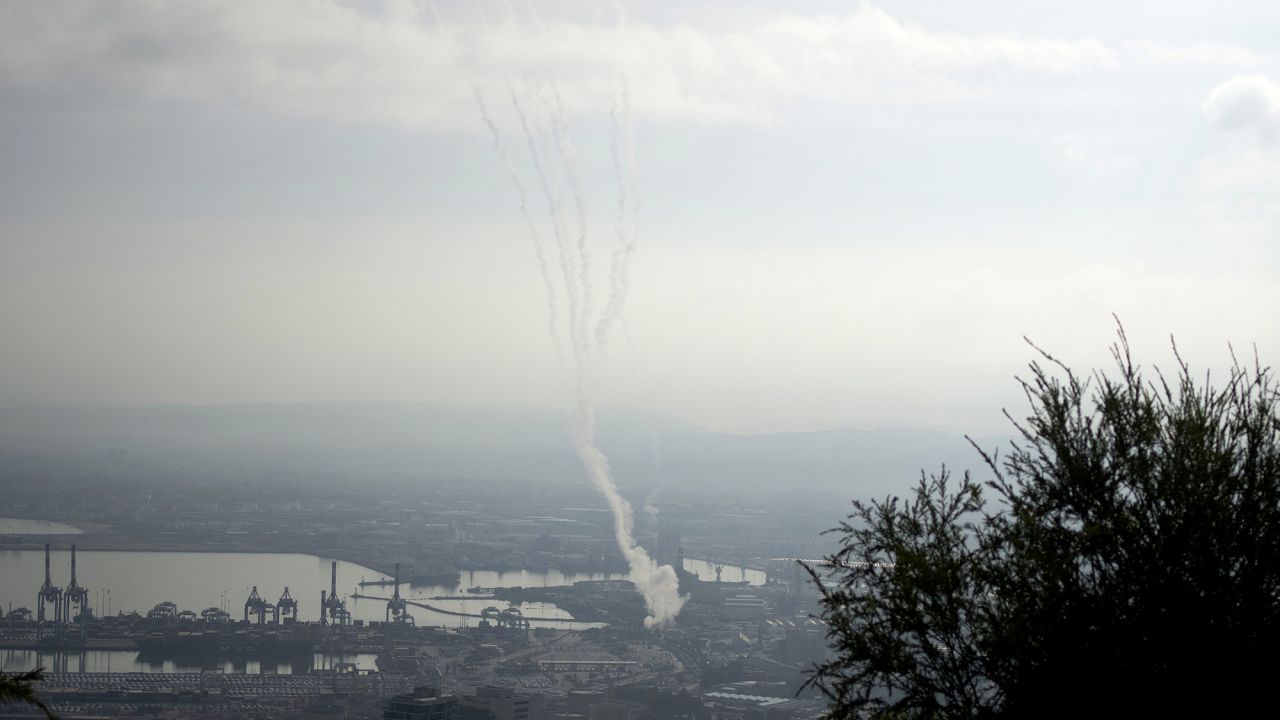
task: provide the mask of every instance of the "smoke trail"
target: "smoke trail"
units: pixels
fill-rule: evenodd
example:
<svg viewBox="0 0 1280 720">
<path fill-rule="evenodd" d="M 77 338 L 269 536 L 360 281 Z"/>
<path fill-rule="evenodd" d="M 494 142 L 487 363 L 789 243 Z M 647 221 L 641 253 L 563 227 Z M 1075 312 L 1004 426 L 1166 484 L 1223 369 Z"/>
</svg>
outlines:
<svg viewBox="0 0 1280 720">
<path fill-rule="evenodd" d="M 624 76 L 619 75 L 620 93 L 611 110 L 611 147 L 619 197 L 615 230 L 617 246 L 611 257 L 610 274 L 610 296 L 607 304 L 595 327 L 595 343 L 606 344 L 613 322 L 621 315 L 629 289 L 628 272 L 631 257 L 634 253 L 637 239 L 636 178 L 633 131 L 631 126 L 629 86 Z"/>
<path fill-rule="evenodd" d="M 629 18 L 620 0 L 612 0 L 611 5 L 614 11 L 617 26 L 624 27 L 628 24 Z"/>
<path fill-rule="evenodd" d="M 526 8 L 539 34 L 541 35 L 545 34 L 545 26 L 541 17 L 535 8 L 533 0 L 526 0 Z"/>
<path fill-rule="evenodd" d="M 530 105 L 536 109 L 540 105 L 544 115 L 534 118 L 539 136 L 550 140 L 542 145 L 555 147 L 574 205 L 578 229 L 576 251 L 567 240 L 569 222 L 564 221 L 563 210 L 557 217 L 557 248 L 560 254 L 567 294 L 570 301 L 569 336 L 571 353 L 576 359 L 574 378 L 576 395 L 587 391 L 589 369 L 585 362 L 593 353 L 593 344 L 585 334 L 590 321 L 592 297 L 590 273 L 590 258 L 587 243 L 587 222 L 586 207 L 576 160 L 569 142 L 567 125 L 563 117 L 563 103 L 554 79 L 548 75 L 545 80 L 554 98 L 544 98 L 540 86 L 532 90 L 527 77 L 525 83 L 526 94 L 537 102 Z M 526 9 L 539 37 L 547 36 L 546 26 L 532 0 L 526 0 Z M 545 159 L 550 151 L 538 150 L 544 154 L 542 163 L 556 179 L 555 188 L 559 194 L 558 175 Z"/>
<path fill-rule="evenodd" d="M 574 153 L 565 116 L 562 95 L 553 79 L 548 81 L 554 104 L 548 106 L 552 130 L 577 212 L 578 229 L 577 246 L 579 263 L 578 272 L 581 289 L 582 317 L 589 318 L 592 313 L 592 286 L 590 274 L 590 254 L 587 242 L 587 212 L 585 198 L 576 157 Z M 593 348 L 588 344 L 585 349 L 590 352 Z"/>
<path fill-rule="evenodd" d="M 656 504 L 657 498 L 661 489 L 660 487 L 654 489 L 646 498 L 642 509 L 649 518 L 652 523 L 656 524 L 658 519 L 659 509 Z"/>
<path fill-rule="evenodd" d="M 559 329 L 559 299 L 555 284 L 551 276 L 541 237 L 530 211 L 526 189 L 507 153 L 498 126 L 494 121 L 475 80 L 468 73 L 468 81 L 483 121 L 490 133 L 492 145 L 518 194 L 519 206 L 531 239 L 538 268 L 547 296 L 548 318 L 548 329 L 558 358 L 563 366 L 564 358 Z M 561 237 L 558 230 L 563 224 L 554 218 L 559 216 L 555 194 L 548 189 L 544 180 L 543 186 L 555 223 L 557 242 Z M 532 146 L 534 142 L 514 92 L 508 82 L 508 89 L 522 121 L 522 127 Z M 442 29 L 444 25 L 435 0 L 428 0 L 427 6 L 437 27 Z M 507 5 L 507 19 L 511 19 L 512 11 Z M 537 164 L 538 151 L 531 147 Z M 540 181 L 542 178 L 541 165 L 538 166 Z"/>
<path fill-rule="evenodd" d="M 565 247 L 560 248 L 567 265 L 576 269 L 576 287 L 572 289 L 571 298 L 580 305 L 577 313 L 571 313 L 569 334 L 580 342 L 573 350 L 588 359 L 596 348 L 586 335 L 592 312 L 592 284 L 590 274 L 590 254 L 588 242 L 586 202 L 576 158 L 571 143 L 561 94 L 554 78 L 549 75 L 543 79 L 551 94 L 549 99 L 543 96 L 539 87 L 535 98 L 542 107 L 546 120 L 545 135 L 556 149 L 574 205 L 577 220 L 576 257 Z M 527 11 L 539 36 L 546 37 L 547 29 L 532 0 L 526 0 Z M 573 278 L 565 277 L 567 287 L 575 284 Z M 562 222 L 563 233 L 567 236 L 569 224 Z M 544 135 L 542 123 L 538 121 L 540 137 Z M 578 383 L 585 383 L 586 379 L 579 372 Z M 526 79 L 526 92 L 532 94 Z"/>
<path fill-rule="evenodd" d="M 620 316 L 627 291 L 628 262 L 635 245 L 635 195 L 634 152 L 631 139 L 629 99 L 625 85 L 613 113 L 613 153 L 620 197 L 616 224 L 617 246 L 612 255 L 609 270 L 609 299 L 597 318 L 593 318 L 592 270 L 586 197 L 567 122 L 563 99 L 553 79 L 544 81 L 549 97 L 526 78 L 523 99 L 508 80 L 507 89 L 549 212 L 555 252 L 567 310 L 567 330 L 564 337 L 573 374 L 573 401 L 569 436 L 592 484 L 606 500 L 613 518 L 615 540 L 629 567 L 629 577 L 643 597 L 647 613 L 645 627 L 660 627 L 674 620 L 687 598 L 680 596 L 676 571 L 672 567 L 660 565 L 635 541 L 633 508 L 620 494 L 610 472 L 608 459 L 595 444 L 595 380 L 612 325 Z M 529 213 L 527 215 L 551 305 L 558 305 L 561 299 Z M 523 210 L 528 207 L 522 187 L 502 148 L 500 135 L 477 92 L 477 101 L 500 156 L 512 172 Z M 546 30 L 531 1 L 527 9 L 540 35 Z M 572 203 L 571 218 L 561 190 L 562 177 Z M 558 347 L 562 336 L 553 331 L 552 336 Z M 570 240 L 571 224 L 577 235 Z"/>
<path fill-rule="evenodd" d="M 557 181 L 548 173 L 544 153 L 518 95 L 508 81 L 507 87 L 513 107 L 518 117 L 534 167 L 547 203 L 553 229 L 553 235 L 558 253 L 560 269 L 565 285 L 568 309 L 568 333 L 571 352 L 579 345 L 576 335 L 580 324 L 578 295 L 572 265 L 573 259 L 566 245 L 563 212 Z"/>
<path fill-rule="evenodd" d="M 559 331 L 558 310 L 558 294 L 550 273 L 541 238 L 530 211 L 525 187 L 509 157 L 502 142 L 501 134 L 489 111 L 478 88 L 473 81 L 471 85 L 474 97 L 483 121 L 490 132 L 493 146 L 517 191 L 520 210 L 525 221 L 531 238 L 538 268 L 547 295 L 548 317 L 548 327 L 557 355 L 564 361 Z"/>
<path fill-rule="evenodd" d="M 648 615 L 644 621 L 645 627 L 662 627 L 675 619 L 687 598 L 679 594 L 678 576 L 671 566 L 658 564 L 644 548 L 635 543 L 633 532 L 633 515 L 631 506 L 620 494 L 610 474 L 607 458 L 594 444 L 595 416 L 589 397 L 580 396 L 577 405 L 573 430 L 575 447 L 593 483 L 605 496 L 615 521 L 615 539 L 629 566 L 629 577 L 643 595 Z"/>
</svg>

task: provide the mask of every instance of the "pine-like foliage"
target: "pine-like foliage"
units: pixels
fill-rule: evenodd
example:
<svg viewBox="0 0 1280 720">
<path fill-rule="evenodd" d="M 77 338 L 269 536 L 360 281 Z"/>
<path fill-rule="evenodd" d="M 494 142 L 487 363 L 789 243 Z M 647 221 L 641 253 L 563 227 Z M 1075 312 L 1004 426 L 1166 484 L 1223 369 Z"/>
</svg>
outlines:
<svg viewBox="0 0 1280 720">
<path fill-rule="evenodd" d="M 822 616 L 829 624 L 832 655 L 810 678 L 832 701 L 831 717 L 877 716 L 922 718 L 1056 716 L 1222 716 L 1251 707 L 1270 715 L 1280 636 L 1280 419 L 1274 375 L 1255 360 L 1251 368 L 1235 362 L 1224 381 L 1196 380 L 1180 357 L 1176 376 L 1142 375 L 1121 328 L 1112 375 L 1098 371 L 1082 378 L 1042 350 L 1023 385 L 1030 407 L 1029 418 L 1014 422 L 1018 437 L 1004 455 L 978 450 L 991 476 L 986 483 L 941 474 L 923 478 L 911 497 L 853 503 L 853 513 L 840 526 L 841 548 L 811 573 L 822 590 Z"/>
<path fill-rule="evenodd" d="M 32 705 L 40 709 L 49 720 L 56 720 L 55 716 L 49 708 L 35 695 L 32 683 L 43 680 L 43 669 L 16 674 L 0 673 L 0 709 L 7 704 L 25 704 Z"/>
</svg>

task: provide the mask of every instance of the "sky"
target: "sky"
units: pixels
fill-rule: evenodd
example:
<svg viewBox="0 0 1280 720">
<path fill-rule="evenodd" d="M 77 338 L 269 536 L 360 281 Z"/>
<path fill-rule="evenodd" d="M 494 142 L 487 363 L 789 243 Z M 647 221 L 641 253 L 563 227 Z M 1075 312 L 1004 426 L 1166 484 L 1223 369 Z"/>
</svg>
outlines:
<svg viewBox="0 0 1280 720">
<path fill-rule="evenodd" d="M 544 244 L 553 230 L 512 96 L 536 111 L 557 94 L 581 182 L 594 282 L 603 298 L 618 227 L 635 231 L 625 299 L 597 385 L 600 401 L 659 410 L 716 430 L 745 433 L 898 426 L 999 434 L 1025 406 L 1015 379 L 1035 356 L 1024 335 L 1079 370 L 1105 366 L 1119 316 L 1141 363 L 1171 367 L 1170 335 L 1192 368 L 1221 370 L 1235 352 L 1273 362 L 1280 351 L 1280 10 L 1273 2 L 881 2 L 700 0 L 635 2 L 342 2 L 337 0 L 85 2 L 40 1 L 0 3 L 0 403 L 230 403 L 352 400 L 543 406 L 565 403 L 569 379 L 548 332 L 549 303 L 518 196 L 521 187 Z M 615 169 L 623 120 L 634 129 L 634 174 Z M 619 187 L 634 201 L 619 224 Z"/>
</svg>

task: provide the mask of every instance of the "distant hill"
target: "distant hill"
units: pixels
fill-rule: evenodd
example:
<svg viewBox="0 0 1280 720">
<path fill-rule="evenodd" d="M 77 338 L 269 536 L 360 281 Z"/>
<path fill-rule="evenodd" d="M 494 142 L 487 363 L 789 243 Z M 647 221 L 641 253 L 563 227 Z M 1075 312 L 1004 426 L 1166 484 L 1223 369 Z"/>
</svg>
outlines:
<svg viewBox="0 0 1280 720">
<path fill-rule="evenodd" d="M 86 405 L 0 408 L 0 454 L 31 456 L 58 456 L 113 453 L 135 458 L 191 459 L 208 468 L 223 463 L 241 473 L 266 472 L 318 473 L 355 476 L 389 474 L 500 483 L 576 482 L 584 476 L 569 444 L 565 414 L 547 409 L 518 409 L 384 403 L 319 403 L 210 406 L 168 405 L 121 407 Z M 659 413 L 625 408 L 604 408 L 600 414 L 598 438 L 622 487 L 639 489 L 663 486 L 731 492 L 777 491 L 792 487 L 866 496 L 901 491 L 916 480 L 921 469 L 936 470 L 942 462 L 953 468 L 979 468 L 979 457 L 961 435 L 918 429 L 839 430 L 751 435 L 716 433 Z"/>
</svg>

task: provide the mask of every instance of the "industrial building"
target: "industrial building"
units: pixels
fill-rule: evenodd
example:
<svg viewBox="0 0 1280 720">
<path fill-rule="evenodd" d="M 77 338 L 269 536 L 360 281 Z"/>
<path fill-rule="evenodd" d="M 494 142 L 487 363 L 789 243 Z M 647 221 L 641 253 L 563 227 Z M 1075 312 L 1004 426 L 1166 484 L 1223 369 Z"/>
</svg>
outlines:
<svg viewBox="0 0 1280 720">
<path fill-rule="evenodd" d="M 431 686 L 419 686 L 413 692 L 394 696 L 387 702 L 387 707 L 382 716 L 383 720 L 460 720 L 460 704 L 458 698 L 452 695 L 441 695 L 438 688 Z"/>
<path fill-rule="evenodd" d="M 528 720 L 537 716 L 537 711 L 541 705 L 542 696 L 519 694 L 512 688 L 492 686 L 477 687 L 474 695 L 463 696 L 460 701 L 463 720 Z"/>
</svg>

